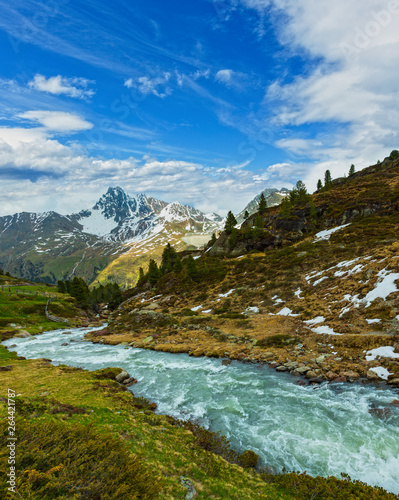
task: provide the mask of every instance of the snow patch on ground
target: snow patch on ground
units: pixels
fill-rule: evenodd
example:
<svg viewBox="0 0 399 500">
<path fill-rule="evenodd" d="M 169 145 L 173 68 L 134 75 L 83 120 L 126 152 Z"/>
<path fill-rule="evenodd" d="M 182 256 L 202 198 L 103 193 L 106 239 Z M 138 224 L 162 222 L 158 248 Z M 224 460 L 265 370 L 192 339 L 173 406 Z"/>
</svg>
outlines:
<svg viewBox="0 0 399 500">
<path fill-rule="evenodd" d="M 195 312 L 202 308 L 202 305 L 201 305 L 191 308 L 192 309 L 190 310 Z"/>
<path fill-rule="evenodd" d="M 378 298 L 386 299 L 391 293 L 398 291 L 398 289 L 396 286 L 395 281 L 399 280 L 399 273 L 392 273 L 383 268 L 378 274 L 379 279 L 374 289 L 370 291 L 362 301 L 362 302 L 366 304 L 365 307 L 369 307 L 374 300 Z"/>
<path fill-rule="evenodd" d="M 381 319 L 366 319 L 366 322 L 369 324 L 380 323 L 381 321 Z"/>
<path fill-rule="evenodd" d="M 316 234 L 315 236 L 316 240 L 315 241 L 329 240 L 331 236 L 331 235 L 340 230 L 341 230 L 350 225 L 351 224 L 346 224 L 328 230 L 322 231 Z"/>
<path fill-rule="evenodd" d="M 302 292 L 301 288 L 298 288 L 298 290 L 294 292 L 295 296 L 298 298 L 303 300 L 305 298 L 299 296 L 303 293 Z"/>
<path fill-rule="evenodd" d="M 343 335 L 335 332 L 334 331 L 334 330 L 326 325 L 323 325 L 312 329 L 313 332 L 319 334 L 326 334 L 331 335 L 340 336 Z"/>
<path fill-rule="evenodd" d="M 232 289 L 230 290 L 224 294 L 219 294 L 219 297 L 225 298 L 229 296 L 229 295 L 235 291 L 235 289 Z"/>
<path fill-rule="evenodd" d="M 324 316 L 318 316 L 313 319 L 304 321 L 305 324 L 313 325 L 316 324 L 323 323 L 325 320 Z"/>
<path fill-rule="evenodd" d="M 207 310 L 201 312 L 204 314 L 210 314 L 212 311 L 212 309 Z"/>
<path fill-rule="evenodd" d="M 384 380 L 388 380 L 389 375 L 393 374 L 390 372 L 385 368 L 380 366 L 380 367 L 371 368 L 370 371 L 372 371 L 378 375 L 378 377 Z"/>
<path fill-rule="evenodd" d="M 371 361 L 376 360 L 377 356 L 389 358 L 399 358 L 399 353 L 395 353 L 394 351 L 394 347 L 390 346 L 383 346 L 385 347 L 380 347 L 367 352 L 366 357 L 366 361 Z"/>
<path fill-rule="evenodd" d="M 297 314 L 293 314 L 293 312 L 290 308 L 286 307 L 277 313 L 277 315 L 286 316 L 290 316 L 295 317 L 300 315 Z"/>
<path fill-rule="evenodd" d="M 246 312 L 259 313 L 260 311 L 258 307 L 254 306 L 252 307 L 248 307 L 244 312 L 244 313 Z"/>
<path fill-rule="evenodd" d="M 323 277 L 317 280 L 313 283 L 313 286 L 316 286 L 325 280 L 329 278 L 326 276 L 324 277 Z"/>
</svg>

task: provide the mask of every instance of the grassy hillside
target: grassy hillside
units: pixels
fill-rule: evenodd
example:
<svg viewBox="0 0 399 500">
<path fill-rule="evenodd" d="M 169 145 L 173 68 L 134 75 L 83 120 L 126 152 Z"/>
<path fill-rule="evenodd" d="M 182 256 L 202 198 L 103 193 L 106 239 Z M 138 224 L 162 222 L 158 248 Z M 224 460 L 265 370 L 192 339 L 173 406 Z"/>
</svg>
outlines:
<svg viewBox="0 0 399 500">
<path fill-rule="evenodd" d="M 76 307 L 75 299 L 66 294 L 61 294 L 57 292 L 57 288 L 53 286 L 30 283 L 14 277 L 0 275 L 0 339 L 8 338 L 14 335 L 34 334 L 54 329 L 67 327 L 66 323 L 57 323 L 50 321 L 46 318 L 45 311 L 47 302 L 51 297 L 52 301 L 49 308 L 49 312 L 53 315 L 63 318 L 68 319 L 72 325 L 80 325 L 87 322 L 87 316 L 82 310 Z"/>
<path fill-rule="evenodd" d="M 189 259 L 184 261 L 181 273 L 169 273 L 159 279 L 154 287 L 145 282 L 126 294 L 127 301 L 113 316 L 102 340 L 110 343 L 129 342 L 133 345 L 158 350 L 268 362 L 281 371 L 291 371 L 296 377 L 303 373 L 309 381 L 336 380 L 354 380 L 363 377 L 371 381 L 380 381 L 374 370 L 378 366 L 388 370 L 388 383 L 399 386 L 399 362 L 389 357 L 367 361 L 365 351 L 383 346 L 399 349 L 399 270 L 398 263 L 399 241 L 399 162 L 387 159 L 381 164 L 373 166 L 348 178 L 335 181 L 330 189 L 307 198 L 303 204 L 293 205 L 289 214 L 282 214 L 279 208 L 268 209 L 262 216 L 262 228 L 251 228 L 252 216 L 235 235 L 235 245 L 231 245 L 230 235 L 223 233 L 210 250 L 188 266 Z"/>
<path fill-rule="evenodd" d="M 0 347 L 0 367 L 2 379 L 0 415 L 6 417 L 7 388 L 12 388 L 17 394 L 16 412 L 17 444 L 17 489 L 21 497 L 34 500 L 95 498 L 119 500 L 136 498 L 170 500 L 188 498 L 188 488 L 194 487 L 199 499 L 277 499 L 296 500 L 313 498 L 326 499 L 370 498 L 394 500 L 395 496 L 365 485 L 344 480 L 315 478 L 294 474 L 275 476 L 265 472 L 257 473 L 251 468 L 252 456 L 237 457 L 224 439 L 195 425 L 184 424 L 169 417 L 154 414 L 153 408 L 147 400 L 135 397 L 123 386 L 113 379 L 120 369 L 106 369 L 95 372 L 89 372 L 64 366 L 53 367 L 47 360 L 32 360 L 16 359 L 15 355 Z M 1 474 L 0 479 L 0 491 L 6 496 L 7 447 L 0 447 Z M 2 417 L 1 434 L 2 445 L 6 442 L 7 428 Z"/>
</svg>

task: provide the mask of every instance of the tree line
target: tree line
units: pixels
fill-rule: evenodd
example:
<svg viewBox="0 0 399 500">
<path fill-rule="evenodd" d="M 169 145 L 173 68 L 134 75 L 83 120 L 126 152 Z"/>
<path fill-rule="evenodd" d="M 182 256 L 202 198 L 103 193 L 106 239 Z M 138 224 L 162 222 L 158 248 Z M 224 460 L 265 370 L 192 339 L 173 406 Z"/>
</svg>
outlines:
<svg viewBox="0 0 399 500">
<path fill-rule="evenodd" d="M 99 313 L 101 304 L 106 304 L 110 310 L 116 309 L 123 300 L 122 292 L 117 283 L 109 283 L 104 286 L 100 284 L 99 286 L 90 290 L 84 279 L 75 276 L 72 281 L 68 280 L 65 281 L 59 280 L 57 284 L 59 293 L 67 293 L 76 299 L 78 306 L 85 310 L 90 309 L 94 312 Z"/>
</svg>

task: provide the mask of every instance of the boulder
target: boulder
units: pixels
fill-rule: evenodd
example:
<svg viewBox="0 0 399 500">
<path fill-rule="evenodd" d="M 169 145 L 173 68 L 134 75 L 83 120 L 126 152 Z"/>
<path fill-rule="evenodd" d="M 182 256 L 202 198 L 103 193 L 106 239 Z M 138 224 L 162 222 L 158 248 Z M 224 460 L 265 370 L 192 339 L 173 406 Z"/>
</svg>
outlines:
<svg viewBox="0 0 399 500">
<path fill-rule="evenodd" d="M 222 366 L 226 366 L 230 365 L 232 361 L 229 359 L 224 359 L 226 360 L 222 360 Z"/>
<path fill-rule="evenodd" d="M 306 377 L 308 379 L 313 379 L 317 378 L 317 375 L 314 371 L 310 370 L 308 372 L 307 370 Z"/>
<path fill-rule="evenodd" d="M 133 377 L 129 377 L 129 378 L 124 380 L 123 383 L 126 387 L 129 387 L 137 383 L 139 381 Z"/>
<path fill-rule="evenodd" d="M 354 371 L 347 371 L 342 373 L 342 376 L 346 377 L 349 381 L 352 380 L 358 379 L 360 376 L 360 374 Z"/>
<path fill-rule="evenodd" d="M 284 372 L 288 371 L 288 368 L 286 366 L 282 365 L 280 367 L 279 365 L 276 369 L 276 371 L 280 372 Z"/>
<path fill-rule="evenodd" d="M 64 331 L 61 333 L 67 335 L 68 334 L 72 334 L 72 332 L 68 330 Z"/>
<path fill-rule="evenodd" d="M 119 382 L 119 383 L 123 383 L 123 381 L 129 378 L 131 378 L 130 377 L 127 371 L 123 369 L 122 370 L 117 376 L 116 374 L 115 380 Z"/>
<path fill-rule="evenodd" d="M 384 419 L 388 418 L 391 414 L 391 410 L 390 409 L 385 407 L 386 408 L 373 408 L 369 409 L 369 413 L 372 415 L 376 416 L 377 418 Z"/>
<path fill-rule="evenodd" d="M 399 407 L 399 400 L 396 399 L 394 400 L 389 404 L 396 407 Z"/>
<path fill-rule="evenodd" d="M 197 495 L 197 493 L 192 483 L 188 478 L 181 476 L 179 477 L 180 481 L 184 488 L 186 488 L 188 491 L 185 497 L 185 500 L 190 500 L 194 499 Z"/>
<path fill-rule="evenodd" d="M 298 373 L 303 375 L 304 374 L 308 372 L 309 370 L 310 372 L 310 367 L 308 366 L 304 366 L 306 367 L 300 367 L 296 368 L 296 370 Z"/>
<path fill-rule="evenodd" d="M 32 336 L 30 333 L 25 330 L 21 330 L 13 337 L 20 338 L 28 338 Z"/>
<path fill-rule="evenodd" d="M 10 371 L 14 368 L 13 367 L 12 365 L 6 365 L 8 366 L 4 366 L 0 367 L 0 372 L 5 372 Z"/>
<path fill-rule="evenodd" d="M 372 370 L 368 370 L 367 375 L 366 375 L 368 380 L 374 381 L 375 380 L 379 380 L 379 377 L 376 372 Z"/>
<path fill-rule="evenodd" d="M 339 376 L 338 374 L 332 371 L 330 371 L 325 374 L 325 378 L 328 380 L 334 380 L 338 378 Z"/>
<path fill-rule="evenodd" d="M 242 361 L 247 357 L 246 354 L 241 352 L 241 354 L 240 352 L 237 356 L 237 359 L 240 361 Z"/>
<path fill-rule="evenodd" d="M 388 384 L 393 385 L 398 385 L 399 387 L 399 378 L 394 378 L 396 379 L 392 379 L 388 381 Z"/>
</svg>

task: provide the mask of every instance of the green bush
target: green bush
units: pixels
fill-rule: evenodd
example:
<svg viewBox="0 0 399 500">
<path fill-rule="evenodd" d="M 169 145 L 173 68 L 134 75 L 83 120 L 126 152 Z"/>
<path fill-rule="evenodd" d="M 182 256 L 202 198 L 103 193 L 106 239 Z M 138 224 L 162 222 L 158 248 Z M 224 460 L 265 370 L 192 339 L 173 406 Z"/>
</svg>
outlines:
<svg viewBox="0 0 399 500">
<path fill-rule="evenodd" d="M 266 482 L 277 485 L 283 488 L 288 492 L 294 495 L 297 500 L 306 500 L 310 499 L 325 500 L 396 500 L 398 496 L 387 492 L 381 488 L 374 488 L 359 481 L 352 481 L 349 476 L 342 474 L 343 479 L 338 479 L 334 477 L 322 478 L 324 477 L 312 477 L 304 473 L 292 473 L 277 475 L 264 473 L 261 476 Z"/>
<path fill-rule="evenodd" d="M 110 435 L 97 433 L 89 426 L 76 423 L 72 426 L 65 423 L 44 421 L 30 422 L 20 419 L 18 426 L 18 450 L 15 467 L 18 472 L 16 480 L 17 498 L 28 498 L 32 500 L 52 500 L 57 499 L 72 500 L 79 499 L 102 500 L 132 500 L 137 499 L 150 500 L 158 497 L 160 486 L 158 480 L 145 466 L 138 457 L 130 453 L 120 440 Z M 0 461 L 3 470 L 7 470 L 6 464 L 8 448 L 3 445 L 0 452 Z M 7 495 L 6 475 L 2 474 L 0 481 L 0 496 Z M 6 425 L 2 423 L 0 429 L 1 442 L 5 443 L 8 433 Z"/>
</svg>

